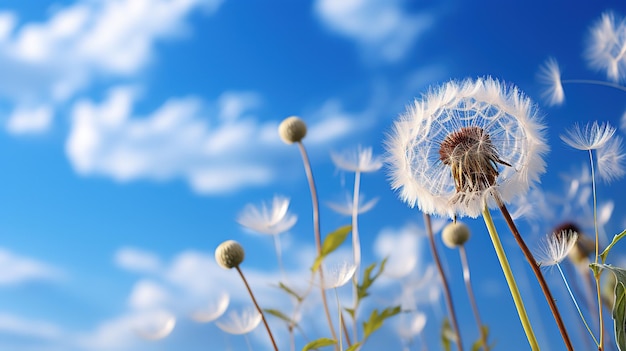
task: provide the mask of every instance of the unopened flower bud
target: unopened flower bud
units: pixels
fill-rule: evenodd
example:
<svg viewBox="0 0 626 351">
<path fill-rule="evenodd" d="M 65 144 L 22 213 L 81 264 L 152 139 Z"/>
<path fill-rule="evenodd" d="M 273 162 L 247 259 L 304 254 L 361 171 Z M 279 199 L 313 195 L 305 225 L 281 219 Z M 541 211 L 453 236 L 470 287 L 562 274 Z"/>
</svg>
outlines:
<svg viewBox="0 0 626 351">
<path fill-rule="evenodd" d="M 291 116 L 282 121 L 278 128 L 280 137 L 285 143 L 290 144 L 294 143 L 299 142 L 304 138 L 307 132 L 307 127 L 303 120 L 295 116 Z"/>
<path fill-rule="evenodd" d="M 470 232 L 468 227 L 464 224 L 460 222 L 456 221 L 448 224 L 444 228 L 442 234 L 442 239 L 445 245 L 450 248 L 456 248 L 463 245 L 468 240 L 470 236 Z"/>
<path fill-rule="evenodd" d="M 240 265 L 243 261 L 245 256 L 243 247 L 237 242 L 233 240 L 229 240 L 224 242 L 218 246 L 215 252 L 215 257 L 218 264 L 222 267 L 226 269 L 231 269 L 236 267 Z"/>
</svg>

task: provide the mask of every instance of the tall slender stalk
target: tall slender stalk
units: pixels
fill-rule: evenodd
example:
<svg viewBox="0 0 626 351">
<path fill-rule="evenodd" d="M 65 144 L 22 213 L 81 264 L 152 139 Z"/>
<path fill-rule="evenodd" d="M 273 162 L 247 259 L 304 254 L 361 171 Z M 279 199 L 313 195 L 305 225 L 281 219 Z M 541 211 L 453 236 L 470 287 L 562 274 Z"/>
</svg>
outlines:
<svg viewBox="0 0 626 351">
<path fill-rule="evenodd" d="M 574 295 L 572 291 L 561 267 L 560 264 L 556 264 L 557 267 L 564 283 L 569 294 L 577 310 L 581 319 L 589 334 L 590 334 L 594 341 L 597 346 L 599 346 L 599 342 L 598 342 L 585 319 Z"/>
<path fill-rule="evenodd" d="M 573 346 L 569 337 L 568 333 L 554 299 L 542 273 L 539 265 L 536 261 L 533 255 L 520 234 L 506 206 L 496 194 L 495 198 L 496 202 L 506 221 L 508 226 L 514 237 L 518 245 L 521 249 L 526 259 L 530 265 L 541 287 L 543 293 L 552 313 L 564 342 L 568 350 L 573 351 Z"/>
<path fill-rule="evenodd" d="M 507 258 L 501 243 L 489 210 L 486 203 L 483 209 L 483 217 L 491 239 L 510 291 L 521 322 L 532 350 L 534 351 L 538 351 L 539 347 L 535 336 L 518 288 Z"/>
<path fill-rule="evenodd" d="M 464 244 L 459 247 L 459 252 L 463 269 L 463 275 L 468 295 L 473 313 L 481 336 L 481 340 L 483 344 L 483 348 L 485 351 L 489 350 L 488 342 L 487 338 L 487 334 L 483 327 L 481 320 L 480 315 L 474 294 L 472 286 L 468 259 Z"/>
<path fill-rule="evenodd" d="M 429 240 L 430 248 L 440 276 L 442 284 L 446 303 L 450 317 L 451 323 L 457 338 L 456 344 L 459 351 L 463 351 L 461 335 L 457 320 L 450 290 L 440 258 L 436 248 L 430 215 L 424 213 L 424 219 Z"/>
<path fill-rule="evenodd" d="M 360 242 L 358 228 L 358 210 L 360 191 L 360 177 L 361 173 L 358 169 L 355 173 L 353 196 L 352 215 L 352 230 L 353 248 L 354 262 L 357 268 L 355 273 L 353 276 L 353 299 L 354 303 L 353 316 L 353 335 L 355 342 L 358 340 L 358 325 L 357 321 L 358 299 L 358 278 L 360 274 L 361 252 Z"/>
<path fill-rule="evenodd" d="M 593 205 L 593 217 L 595 236 L 595 256 L 594 263 L 598 265 L 599 255 L 599 233 L 597 219 L 597 202 L 596 189 L 595 174 L 592 150 L 590 148 L 589 153 L 592 185 Z M 597 270 L 599 272 L 594 274 L 596 285 L 597 298 L 598 304 L 599 326 L 599 343 L 598 350 L 601 351 L 604 349 L 604 329 L 603 310 L 600 279 L 601 274 L 601 270 Z"/>
<path fill-rule="evenodd" d="M 247 289 L 256 308 L 262 318 L 262 320 L 268 333 L 275 351 L 278 351 L 275 341 L 270 329 L 263 312 L 259 305 L 258 304 L 250 287 L 243 273 L 238 265 L 234 267 L 237 271 L 241 277 Z"/>
<path fill-rule="evenodd" d="M 298 141 L 297 144 L 302 156 L 303 162 L 309 185 L 311 195 L 313 211 L 313 221 L 315 242 L 318 256 L 321 256 L 321 238 L 319 212 L 319 203 L 313 175 L 307 152 L 302 142 Z M 322 284 L 320 284 L 320 289 L 324 310 L 329 326 L 333 340 L 337 340 L 337 336 L 334 329 L 329 309 L 325 291 Z M 318 269 L 320 277 L 320 281 L 324 281 L 323 270 L 321 266 Z M 337 347 L 335 347 L 336 351 Z"/>
</svg>

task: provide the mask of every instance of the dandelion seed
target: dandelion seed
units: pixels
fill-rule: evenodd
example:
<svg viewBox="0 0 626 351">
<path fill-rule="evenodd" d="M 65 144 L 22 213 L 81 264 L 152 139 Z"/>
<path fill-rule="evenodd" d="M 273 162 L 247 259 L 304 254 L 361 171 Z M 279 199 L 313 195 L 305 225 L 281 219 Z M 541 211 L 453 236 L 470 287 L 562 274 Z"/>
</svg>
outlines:
<svg viewBox="0 0 626 351">
<path fill-rule="evenodd" d="M 451 81 L 440 87 L 433 89 L 419 101 L 415 101 L 394 125 L 393 131 L 386 142 L 393 189 L 399 189 L 401 198 L 411 207 L 416 205 L 425 213 L 452 217 L 456 215 L 476 217 L 481 213 L 488 194 L 497 193 L 504 202 L 510 201 L 514 196 L 525 192 L 546 168 L 542 157 L 548 150 L 543 134 L 544 127 L 539 121 L 538 112 L 534 104 L 514 86 L 507 87 L 497 80 L 488 77 L 473 81 L 468 79 L 462 82 Z"/>
<path fill-rule="evenodd" d="M 587 45 L 584 54 L 588 64 L 592 69 L 605 72 L 608 79 L 616 82 L 623 79 L 626 75 L 626 21 L 622 18 L 617 16 L 611 11 L 604 12 L 600 19 L 595 23 L 590 28 L 587 40 Z"/>
<path fill-rule="evenodd" d="M 622 139 L 620 136 L 615 136 L 608 141 L 601 148 L 597 149 L 597 167 L 599 176 L 607 183 L 620 178 L 623 177 L 626 172 L 626 154 L 624 153 Z"/>
<path fill-rule="evenodd" d="M 282 196 L 275 196 L 272 201 L 271 206 L 266 203 L 262 203 L 259 207 L 249 203 L 238 216 L 237 221 L 239 224 L 253 231 L 264 234 L 275 235 L 289 231 L 297 223 L 297 216 L 288 212 L 290 199 Z"/>
<path fill-rule="evenodd" d="M 568 231 L 562 231 L 557 233 L 553 233 L 544 237 L 542 242 L 536 254 L 538 263 L 542 266 L 549 266 L 556 265 L 566 258 L 575 245 L 578 239 L 578 233 L 570 230 Z"/>
<path fill-rule="evenodd" d="M 553 106 L 560 105 L 564 102 L 565 98 L 564 91 L 561 79 L 561 73 L 557 60 L 551 57 L 547 59 L 545 63 L 540 68 L 538 75 L 538 79 L 545 87 L 541 94 L 548 102 L 548 104 Z"/>
<path fill-rule="evenodd" d="M 176 317 L 169 312 L 162 310 L 154 310 L 141 315 L 135 320 L 135 332 L 140 337 L 147 340 L 159 340 L 168 336 L 174 329 L 176 322 Z"/>
<path fill-rule="evenodd" d="M 568 145 L 573 148 L 580 150 L 592 150 L 601 148 L 614 134 L 616 130 L 610 124 L 606 123 L 599 124 L 596 120 L 592 124 L 586 124 L 583 129 L 579 124 L 575 124 L 572 128 L 568 129 L 565 134 L 559 137 Z"/>
<path fill-rule="evenodd" d="M 354 202 L 350 194 L 346 194 L 345 201 L 344 203 L 330 202 L 326 203 L 332 210 L 340 214 L 347 216 L 353 215 L 354 206 Z M 372 209 L 377 203 L 379 199 L 378 197 L 365 201 L 364 196 L 359 196 L 358 205 L 358 214 L 366 213 Z"/>
<path fill-rule="evenodd" d="M 351 279 L 355 272 L 357 268 L 355 264 L 344 261 L 344 262 L 336 264 L 323 266 L 324 276 L 323 281 L 320 285 L 325 289 L 334 289 L 340 287 L 344 285 Z"/>
<path fill-rule="evenodd" d="M 196 310 L 191 314 L 191 318 L 195 321 L 199 323 L 208 323 L 213 321 L 222 316 L 228 307 L 230 300 L 229 295 L 223 291 L 215 300 L 211 300 L 204 308 Z"/>
<path fill-rule="evenodd" d="M 216 325 L 223 331 L 230 334 L 240 335 L 241 334 L 247 334 L 256 328 L 260 323 L 262 319 L 262 315 L 253 307 L 250 307 L 239 310 L 231 311 L 216 322 Z"/>
<path fill-rule="evenodd" d="M 381 158 L 377 156 L 373 156 L 372 148 L 368 147 L 364 148 L 360 146 L 355 150 L 351 150 L 340 153 L 331 152 L 331 158 L 335 166 L 343 170 L 355 172 L 374 172 L 378 170 L 382 167 L 383 163 Z"/>
</svg>

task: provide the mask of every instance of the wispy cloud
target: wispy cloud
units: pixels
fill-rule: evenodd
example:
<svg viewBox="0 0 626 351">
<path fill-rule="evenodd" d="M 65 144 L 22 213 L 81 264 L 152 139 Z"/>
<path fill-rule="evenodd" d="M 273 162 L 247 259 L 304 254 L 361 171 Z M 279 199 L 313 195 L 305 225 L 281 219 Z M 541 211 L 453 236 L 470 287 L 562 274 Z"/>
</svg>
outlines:
<svg viewBox="0 0 626 351">
<path fill-rule="evenodd" d="M 389 62 L 394 62 L 404 59 L 409 51 L 424 32 L 434 24 L 435 20 L 434 15 L 426 12 L 416 13 L 409 13 L 404 7 L 404 2 L 400 0 L 350 0 L 346 1 L 324 0 L 317 0 L 314 6 L 315 12 L 325 26 L 338 34 L 353 40 L 364 50 L 367 55 Z"/>
<path fill-rule="evenodd" d="M 64 272 L 60 269 L 50 264 L 31 258 L 19 255 L 2 248 L 0 248 L 0 285 L 15 285 L 31 281 L 44 280 L 56 280 L 64 277 Z"/>
<path fill-rule="evenodd" d="M 57 8 L 45 21 L 20 23 L 17 15 L 10 12 L 0 12 L 0 73 L 3 78 L 0 82 L 0 97 L 10 101 L 20 113 L 14 113 L 7 123 L 8 130 L 15 133 L 36 132 L 46 131 L 52 120 L 50 106 L 67 100 L 102 77 L 126 79 L 136 76 L 153 60 L 155 43 L 163 39 L 183 35 L 186 31 L 186 20 L 192 11 L 203 7 L 207 12 L 214 12 L 223 0 L 159 0 L 147 1 L 125 0 L 111 1 L 97 0 L 93 1 L 81 0 L 68 6 Z M 39 111 L 35 115 L 23 111 Z"/>
</svg>

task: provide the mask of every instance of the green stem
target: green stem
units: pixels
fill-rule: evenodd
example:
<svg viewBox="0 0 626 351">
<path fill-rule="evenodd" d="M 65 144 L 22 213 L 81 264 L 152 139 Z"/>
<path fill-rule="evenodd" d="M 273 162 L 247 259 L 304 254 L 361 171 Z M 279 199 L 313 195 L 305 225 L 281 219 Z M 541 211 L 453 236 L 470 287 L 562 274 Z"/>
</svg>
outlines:
<svg viewBox="0 0 626 351">
<path fill-rule="evenodd" d="M 353 197 L 352 216 L 352 232 L 353 246 L 354 262 L 357 268 L 355 273 L 353 276 L 353 297 L 354 301 L 353 316 L 353 335 L 355 342 L 358 340 L 358 331 L 357 312 L 359 303 L 358 294 L 358 279 L 360 272 L 361 252 L 358 228 L 358 208 L 359 202 L 360 180 L 360 172 L 358 169 L 355 174 Z"/>
<path fill-rule="evenodd" d="M 597 219 L 597 203 L 596 188 L 593 155 L 592 150 L 588 150 L 589 154 L 592 184 L 593 206 L 593 216 L 595 235 L 595 264 L 598 264 L 599 254 L 599 233 Z M 602 351 L 604 348 L 604 330 L 603 311 L 600 280 L 601 270 L 598 270 L 598 273 L 594 275 L 596 286 L 599 316 L 599 328 L 600 330 L 598 351 Z"/>
<path fill-rule="evenodd" d="M 489 210 L 486 203 L 483 210 L 483 217 L 486 225 L 493 245 L 495 250 L 506 280 L 521 322 L 532 350 L 540 350 L 530 322 L 514 277 L 504 250 L 500 240 Z"/>
<path fill-rule="evenodd" d="M 571 290 L 563 271 L 562 270 L 559 264 L 556 264 L 557 267 L 563 280 L 569 294 L 579 314 L 579 315 L 587 330 L 593 339 L 596 345 L 599 346 L 599 344 L 593 333 L 587 323 L 574 296 Z"/>
<path fill-rule="evenodd" d="M 319 210 L 319 203 L 315 184 L 311 166 L 306 150 L 302 142 L 296 142 L 301 153 L 306 174 L 309 185 L 311 195 L 313 211 L 313 217 L 314 233 L 317 255 L 321 257 L 321 249 L 322 245 L 321 240 Z M 325 291 L 322 284 L 320 284 L 320 288 L 323 306 L 331 334 L 333 339 L 337 341 L 337 337 L 332 322 Z M 322 267 L 319 267 L 320 282 L 324 281 L 323 271 Z M 336 346 L 334 350 L 337 350 Z"/>
</svg>

